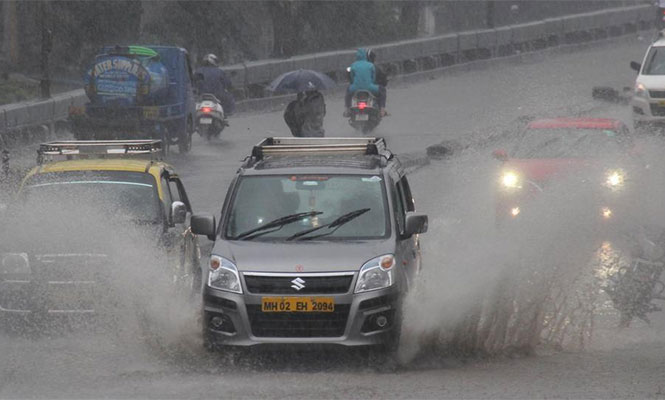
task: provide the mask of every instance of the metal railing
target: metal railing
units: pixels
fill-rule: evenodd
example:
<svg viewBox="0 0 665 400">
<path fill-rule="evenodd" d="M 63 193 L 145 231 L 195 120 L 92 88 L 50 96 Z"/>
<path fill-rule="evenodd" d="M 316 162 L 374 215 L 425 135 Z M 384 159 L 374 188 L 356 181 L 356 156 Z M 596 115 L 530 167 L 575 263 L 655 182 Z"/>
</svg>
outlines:
<svg viewBox="0 0 665 400">
<path fill-rule="evenodd" d="M 476 60 L 507 56 L 519 52 L 532 51 L 564 44 L 578 43 L 628 34 L 651 27 L 656 20 L 655 8 L 649 4 L 615 8 L 490 29 L 453 33 L 431 37 L 408 40 L 373 46 L 379 63 L 383 64 L 391 74 L 403 74 L 434 69 Z M 258 99 L 266 97 L 265 86 L 275 77 L 285 72 L 300 68 L 312 69 L 326 73 L 342 84 L 346 80 L 345 69 L 354 58 L 354 50 L 344 50 L 297 56 L 287 59 L 265 60 L 230 66 L 226 68 L 241 99 Z M 67 118 L 70 107 L 81 107 L 88 101 L 85 92 L 81 89 L 59 94 L 49 99 L 0 106 L 0 147 L 6 147 L 4 138 L 8 133 L 44 125 L 52 134 L 56 122 Z"/>
</svg>

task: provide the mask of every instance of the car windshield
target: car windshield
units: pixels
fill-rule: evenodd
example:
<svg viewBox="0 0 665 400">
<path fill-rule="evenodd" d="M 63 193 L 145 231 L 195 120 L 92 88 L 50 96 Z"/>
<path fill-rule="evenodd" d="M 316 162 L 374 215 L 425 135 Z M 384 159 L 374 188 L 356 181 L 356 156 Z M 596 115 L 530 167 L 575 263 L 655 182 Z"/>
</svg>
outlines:
<svg viewBox="0 0 665 400">
<path fill-rule="evenodd" d="M 64 211 L 82 208 L 91 209 L 101 212 L 112 218 L 129 219 L 141 222 L 158 222 L 160 214 L 159 202 L 154 178 L 150 174 L 136 172 L 114 171 L 103 171 L 81 172 L 70 172 L 48 173 L 35 175 L 27 181 L 22 191 L 23 205 L 26 209 L 37 212 L 41 209 L 48 209 L 54 205 Z"/>
<path fill-rule="evenodd" d="M 527 129 L 517 143 L 511 154 L 515 158 L 595 158 L 611 156 L 618 156 L 626 151 L 630 144 L 629 138 L 625 135 L 618 134 L 615 130 L 567 128 L 549 129 Z"/>
<path fill-rule="evenodd" d="M 283 217 L 301 213 L 316 211 L 321 214 L 306 216 L 263 232 L 255 240 L 284 240 L 297 233 L 331 223 L 341 216 L 354 211 L 365 209 L 370 209 L 339 227 L 334 228 L 334 232 L 322 236 L 317 240 L 354 240 L 383 238 L 389 235 L 386 198 L 383 180 L 380 176 L 368 175 L 291 175 L 289 176 L 250 176 L 241 178 L 237 186 L 225 229 L 226 238 L 231 239 Z M 325 227 L 315 233 L 326 233 Z"/>
<path fill-rule="evenodd" d="M 645 65 L 642 71 L 642 75 L 665 75 L 665 47 L 652 47 L 649 52 L 646 58 Z"/>
</svg>

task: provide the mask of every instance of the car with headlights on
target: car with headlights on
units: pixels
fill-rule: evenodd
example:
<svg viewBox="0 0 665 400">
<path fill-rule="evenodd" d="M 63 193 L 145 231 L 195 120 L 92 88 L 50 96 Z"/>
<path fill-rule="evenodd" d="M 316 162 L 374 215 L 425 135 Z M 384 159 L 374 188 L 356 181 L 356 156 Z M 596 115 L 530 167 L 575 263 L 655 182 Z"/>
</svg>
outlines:
<svg viewBox="0 0 665 400">
<path fill-rule="evenodd" d="M 161 260 L 168 264 L 160 268 L 179 287 L 200 288 L 200 276 L 198 239 L 190 230 L 191 207 L 183 184 L 172 166 L 160 161 L 161 142 L 150 140 L 130 141 L 66 141 L 41 144 L 39 151 L 39 165 L 30 171 L 22 182 L 13 202 L 5 212 L 0 242 L 0 318 L 23 317 L 37 319 L 94 314 L 103 306 L 101 293 L 107 289 L 110 270 L 116 269 L 118 261 L 133 263 L 141 257 L 142 250 L 165 256 Z M 146 269 L 146 276 L 156 272 L 137 262 L 136 268 Z"/>
<path fill-rule="evenodd" d="M 590 195 L 592 207 L 589 211 L 601 221 L 609 221 L 626 214 L 621 210 L 631 206 L 628 196 L 636 184 L 640 174 L 637 150 L 629 130 L 623 122 L 614 119 L 581 117 L 542 119 L 531 121 L 517 136 L 512 150 L 496 149 L 492 155 L 501 162 L 495 190 L 495 211 L 497 224 L 501 225 L 507 221 L 521 219 L 531 212 L 530 207 L 534 200 L 557 185 L 564 185 L 564 192 L 574 186 L 576 192 L 586 191 Z"/>
<path fill-rule="evenodd" d="M 267 138 L 256 146 L 238 171 L 230 186 L 218 220 L 210 215 L 193 215 L 192 230 L 215 241 L 204 278 L 203 305 L 203 340 L 209 348 L 248 347 L 258 345 L 300 345 L 323 344 L 350 346 L 369 346 L 380 353 L 397 345 L 401 324 L 401 305 L 405 295 L 414 285 L 421 266 L 419 235 L 427 230 L 427 215 L 417 214 L 406 174 L 399 161 L 387 148 L 382 138 Z"/>
</svg>

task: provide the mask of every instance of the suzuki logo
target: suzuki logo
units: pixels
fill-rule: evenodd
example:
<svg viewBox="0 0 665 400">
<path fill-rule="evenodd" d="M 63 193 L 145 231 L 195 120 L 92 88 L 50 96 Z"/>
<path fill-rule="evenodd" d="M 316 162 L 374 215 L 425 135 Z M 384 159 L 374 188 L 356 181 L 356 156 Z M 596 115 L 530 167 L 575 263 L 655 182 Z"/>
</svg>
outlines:
<svg viewBox="0 0 665 400">
<path fill-rule="evenodd" d="M 305 281 L 299 277 L 291 281 L 292 284 L 291 287 L 296 290 L 299 291 L 305 287 Z"/>
</svg>

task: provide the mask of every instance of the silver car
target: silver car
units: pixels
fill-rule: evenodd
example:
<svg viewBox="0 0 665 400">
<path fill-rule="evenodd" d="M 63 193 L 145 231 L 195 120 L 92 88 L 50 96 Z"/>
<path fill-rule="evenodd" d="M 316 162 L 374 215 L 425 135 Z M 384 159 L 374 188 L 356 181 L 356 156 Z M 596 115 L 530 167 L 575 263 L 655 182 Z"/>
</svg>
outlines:
<svg viewBox="0 0 665 400">
<path fill-rule="evenodd" d="M 260 344 L 336 344 L 348 346 L 378 345 L 395 347 L 399 338 L 402 299 L 412 285 L 421 267 L 419 235 L 427 230 L 427 216 L 415 213 L 414 203 L 405 173 L 398 160 L 386 147 L 384 139 L 366 138 L 268 138 L 255 147 L 238 172 L 228 191 L 218 224 L 212 215 L 196 215 L 192 217 L 193 233 L 205 235 L 215 241 L 208 265 L 203 274 L 203 315 L 205 344 L 211 348 L 222 346 L 250 346 Z"/>
</svg>

